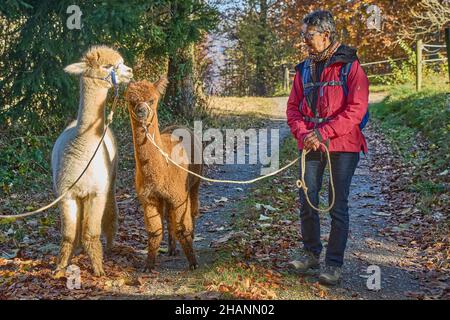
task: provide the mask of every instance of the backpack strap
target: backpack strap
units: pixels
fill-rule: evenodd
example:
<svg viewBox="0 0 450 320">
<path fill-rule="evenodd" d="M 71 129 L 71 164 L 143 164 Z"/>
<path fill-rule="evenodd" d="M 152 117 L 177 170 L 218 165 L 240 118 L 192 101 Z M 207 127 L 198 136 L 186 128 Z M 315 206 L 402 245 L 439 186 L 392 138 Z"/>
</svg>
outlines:
<svg viewBox="0 0 450 320">
<path fill-rule="evenodd" d="M 304 85 L 304 88 L 315 87 L 333 86 L 340 86 L 342 85 L 342 81 L 337 81 L 331 80 L 333 81 L 321 82 L 310 82 Z"/>
<path fill-rule="evenodd" d="M 348 96 L 348 84 L 347 86 L 348 75 L 350 71 L 352 66 L 352 62 L 345 64 L 341 67 L 340 74 L 340 80 L 341 80 L 344 93 L 345 96 Z M 360 130 L 361 130 L 365 127 L 369 120 L 370 114 L 369 116 L 369 111 L 367 111 L 359 125 Z"/>
<path fill-rule="evenodd" d="M 310 74 L 310 61 L 311 60 L 307 59 L 303 62 L 301 71 L 303 86 L 305 89 L 305 87 L 309 80 Z"/>
<path fill-rule="evenodd" d="M 353 62 L 350 62 L 343 65 L 340 70 L 340 81 L 341 81 L 345 97 L 346 96 L 348 95 L 348 87 L 347 83 L 348 75 L 351 69 L 352 65 Z"/>
<path fill-rule="evenodd" d="M 310 59 L 306 59 L 301 63 L 299 64 L 297 70 L 301 72 L 300 73 L 302 77 L 302 81 L 304 98 L 307 102 L 310 107 L 312 108 L 311 103 L 312 105 L 311 97 L 309 93 L 312 88 L 309 84 L 311 76 L 311 63 Z M 301 114 L 303 114 L 301 110 L 302 102 L 302 100 L 299 105 L 299 110 Z M 315 113 L 313 108 L 312 110 L 314 114 Z"/>
<path fill-rule="evenodd" d="M 320 89 L 320 95 L 323 96 L 323 88 L 328 85 L 333 86 L 340 86 L 342 85 L 341 81 L 316 82 L 311 82 L 311 62 L 309 58 L 303 61 L 305 62 L 300 63 L 296 68 L 302 76 L 302 85 L 303 83 L 304 96 L 310 106 L 311 106 L 312 101 L 310 101 L 311 96 L 309 95 L 310 91 L 317 87 L 321 88 Z M 312 110 L 315 115 L 314 117 L 308 117 L 302 113 L 301 108 L 302 102 L 300 102 L 299 109 L 300 112 L 303 116 L 305 121 L 312 122 L 317 126 L 319 124 L 324 122 L 329 121 L 330 118 L 319 118 L 314 107 Z"/>
</svg>

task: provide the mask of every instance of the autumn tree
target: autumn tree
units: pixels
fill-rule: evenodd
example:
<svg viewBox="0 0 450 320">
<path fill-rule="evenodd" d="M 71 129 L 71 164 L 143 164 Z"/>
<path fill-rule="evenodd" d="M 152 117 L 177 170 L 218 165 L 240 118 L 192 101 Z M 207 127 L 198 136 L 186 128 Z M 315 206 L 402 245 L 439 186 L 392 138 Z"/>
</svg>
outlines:
<svg viewBox="0 0 450 320">
<path fill-rule="evenodd" d="M 450 23 L 450 0 L 421 0 L 416 6 L 412 7 L 409 11 L 412 20 L 406 27 L 400 28 L 399 26 L 399 34 L 401 39 L 413 41 L 421 39 L 425 42 L 442 42 L 444 32 L 443 31 L 446 26 Z"/>
<path fill-rule="evenodd" d="M 242 95 L 253 95 L 264 96 L 273 94 L 281 79 L 281 66 L 284 55 L 284 49 L 281 45 L 280 39 L 275 32 L 275 15 L 276 1 L 260 0 L 249 0 L 240 5 L 233 13 L 228 16 L 228 23 L 224 28 L 225 33 L 231 45 L 225 52 L 227 59 L 222 74 L 225 79 L 225 90 L 227 94 Z"/>
<path fill-rule="evenodd" d="M 385 59 L 389 57 L 403 56 L 404 52 L 399 45 L 402 40 L 411 46 L 418 36 L 425 40 L 436 40 L 440 35 L 441 39 L 443 31 L 442 27 L 448 19 L 449 6 L 448 1 L 432 0 L 401 0 L 393 1 L 387 0 L 367 1 L 363 2 L 354 0 L 347 1 L 343 0 L 284 0 L 277 3 L 280 14 L 280 23 L 277 29 L 279 35 L 284 43 L 291 43 L 295 48 L 295 52 L 291 57 L 291 61 L 298 61 L 304 58 L 306 54 L 298 38 L 303 16 L 313 10 L 322 9 L 330 10 L 334 16 L 341 41 L 346 44 L 357 48 L 360 59 L 365 62 Z M 370 23 L 374 19 L 380 19 L 379 29 Z"/>
<path fill-rule="evenodd" d="M 190 115 L 195 106 L 198 99 L 196 90 L 198 78 L 196 74 L 196 55 L 195 44 L 204 39 L 205 33 L 216 25 L 218 21 L 217 11 L 202 0 L 171 0 L 169 3 L 169 16 L 163 28 L 165 29 L 165 46 L 161 49 L 167 53 L 168 61 L 168 74 L 169 82 L 164 100 L 165 105 L 175 112 L 184 115 Z"/>
</svg>

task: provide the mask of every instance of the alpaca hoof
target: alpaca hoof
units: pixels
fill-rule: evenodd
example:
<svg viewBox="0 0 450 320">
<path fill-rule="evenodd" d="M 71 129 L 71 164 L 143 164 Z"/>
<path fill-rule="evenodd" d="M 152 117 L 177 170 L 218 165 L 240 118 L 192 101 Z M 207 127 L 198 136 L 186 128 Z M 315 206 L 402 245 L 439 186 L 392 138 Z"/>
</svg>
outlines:
<svg viewBox="0 0 450 320">
<path fill-rule="evenodd" d="M 106 273 L 102 270 L 100 271 L 94 271 L 94 276 L 97 277 L 102 277 L 106 275 Z"/>
<path fill-rule="evenodd" d="M 107 241 L 105 249 L 105 255 L 109 255 L 109 257 L 112 253 L 113 249 L 113 242 L 111 241 Z"/>
<path fill-rule="evenodd" d="M 94 271 L 93 273 L 95 277 L 99 277 L 107 275 L 105 273 L 105 272 L 101 266 L 100 268 L 98 267 L 95 268 L 94 266 Z"/>
<path fill-rule="evenodd" d="M 147 273 L 154 273 L 154 270 L 155 264 L 156 263 L 152 262 L 147 261 L 145 264 L 144 269 L 143 267 L 143 272 L 145 273 L 149 272 Z"/>
<path fill-rule="evenodd" d="M 107 248 L 109 247 L 105 248 L 104 256 L 105 255 L 107 257 L 111 257 L 113 255 L 113 251 L 112 248 Z"/>
<path fill-rule="evenodd" d="M 65 277 L 66 275 L 66 268 L 58 267 L 53 271 L 53 273 L 52 274 L 55 279 L 59 279 Z"/>
<path fill-rule="evenodd" d="M 194 264 L 190 264 L 189 269 L 192 271 L 198 268 L 198 264 L 196 263 Z"/>
<path fill-rule="evenodd" d="M 143 271 L 141 272 L 146 273 L 154 274 L 157 273 L 154 269 L 154 266 L 146 266 L 148 265 L 144 266 Z"/>
<path fill-rule="evenodd" d="M 149 269 L 151 270 L 146 271 L 146 273 L 154 275 L 159 275 L 160 272 L 159 272 L 154 269 Z"/>
</svg>

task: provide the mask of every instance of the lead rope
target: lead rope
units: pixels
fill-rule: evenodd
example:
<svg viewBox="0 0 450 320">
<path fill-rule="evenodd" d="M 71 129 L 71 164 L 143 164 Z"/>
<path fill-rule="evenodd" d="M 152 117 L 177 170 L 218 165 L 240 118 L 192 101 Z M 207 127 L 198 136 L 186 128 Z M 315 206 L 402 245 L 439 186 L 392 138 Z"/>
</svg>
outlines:
<svg viewBox="0 0 450 320">
<path fill-rule="evenodd" d="M 85 173 L 93 160 L 103 141 L 110 124 L 112 123 L 114 113 L 118 98 L 118 95 L 115 94 L 114 100 L 112 105 L 111 110 L 107 118 L 103 133 L 99 142 L 92 156 L 84 169 L 79 176 L 66 191 L 49 204 L 36 210 L 16 215 L 0 215 L 0 219 L 21 218 L 27 217 L 41 212 L 46 210 L 50 208 L 55 205 L 64 198 L 71 189 L 75 186 Z"/>
<path fill-rule="evenodd" d="M 144 131 L 146 137 L 157 149 L 162 155 L 166 161 L 166 162 L 170 162 L 176 166 L 184 171 L 197 177 L 205 181 L 217 183 L 240 184 L 250 184 L 271 176 L 275 175 L 285 170 L 294 164 L 299 160 L 299 157 L 289 163 L 283 167 L 269 174 L 258 177 L 253 179 L 247 180 L 226 180 L 214 179 L 203 176 L 196 173 L 182 166 L 175 161 L 159 146 L 157 144 L 154 139 L 154 133 L 152 136 L 148 131 L 147 125 L 144 120 L 140 122 Z"/>
<path fill-rule="evenodd" d="M 307 188 L 304 176 L 305 176 L 306 160 L 306 156 L 311 150 L 303 150 L 301 157 L 301 179 L 297 180 L 296 184 L 298 188 L 303 189 L 305 197 L 307 201 L 311 208 L 320 212 L 324 213 L 330 211 L 334 205 L 335 201 L 335 191 L 332 172 L 331 162 L 329 150 L 327 146 L 323 143 L 321 143 L 325 150 L 327 157 L 328 168 L 329 168 L 331 191 L 332 199 L 331 203 L 328 207 L 323 209 L 315 207 L 311 202 L 308 195 L 308 188 Z"/>
<path fill-rule="evenodd" d="M 172 159 L 170 157 L 160 146 L 158 146 L 154 139 L 154 133 L 152 136 L 148 131 L 147 124 L 141 120 L 141 124 L 147 139 L 154 145 L 164 158 L 167 163 L 170 162 L 182 170 L 199 178 L 205 181 L 217 183 L 240 184 L 250 184 L 274 175 L 287 169 L 297 162 L 301 158 L 301 179 L 297 180 L 296 184 L 298 188 L 303 188 L 307 202 L 312 208 L 320 212 L 327 212 L 331 210 L 335 202 L 335 191 L 332 177 L 331 162 L 328 147 L 322 143 L 325 149 L 327 156 L 327 160 L 330 173 L 330 179 L 332 198 L 330 206 L 324 209 L 316 208 L 311 202 L 307 193 L 308 188 L 307 187 L 304 178 L 306 163 L 306 154 L 310 152 L 309 150 L 302 152 L 302 156 L 297 158 L 278 170 L 269 174 L 249 180 L 222 180 L 209 178 L 198 174 L 182 166 Z"/>
</svg>

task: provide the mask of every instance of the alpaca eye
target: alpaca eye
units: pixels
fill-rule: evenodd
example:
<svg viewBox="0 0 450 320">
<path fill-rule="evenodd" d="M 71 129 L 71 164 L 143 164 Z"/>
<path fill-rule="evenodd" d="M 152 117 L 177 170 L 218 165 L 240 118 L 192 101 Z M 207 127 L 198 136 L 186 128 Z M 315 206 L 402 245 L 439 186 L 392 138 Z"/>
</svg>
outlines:
<svg viewBox="0 0 450 320">
<path fill-rule="evenodd" d="M 148 102 L 150 103 L 148 104 L 153 105 L 154 101 L 153 99 Z"/>
<path fill-rule="evenodd" d="M 106 65 L 103 66 L 107 69 L 111 69 L 109 68 L 115 67 L 111 64 L 108 64 Z"/>
</svg>

